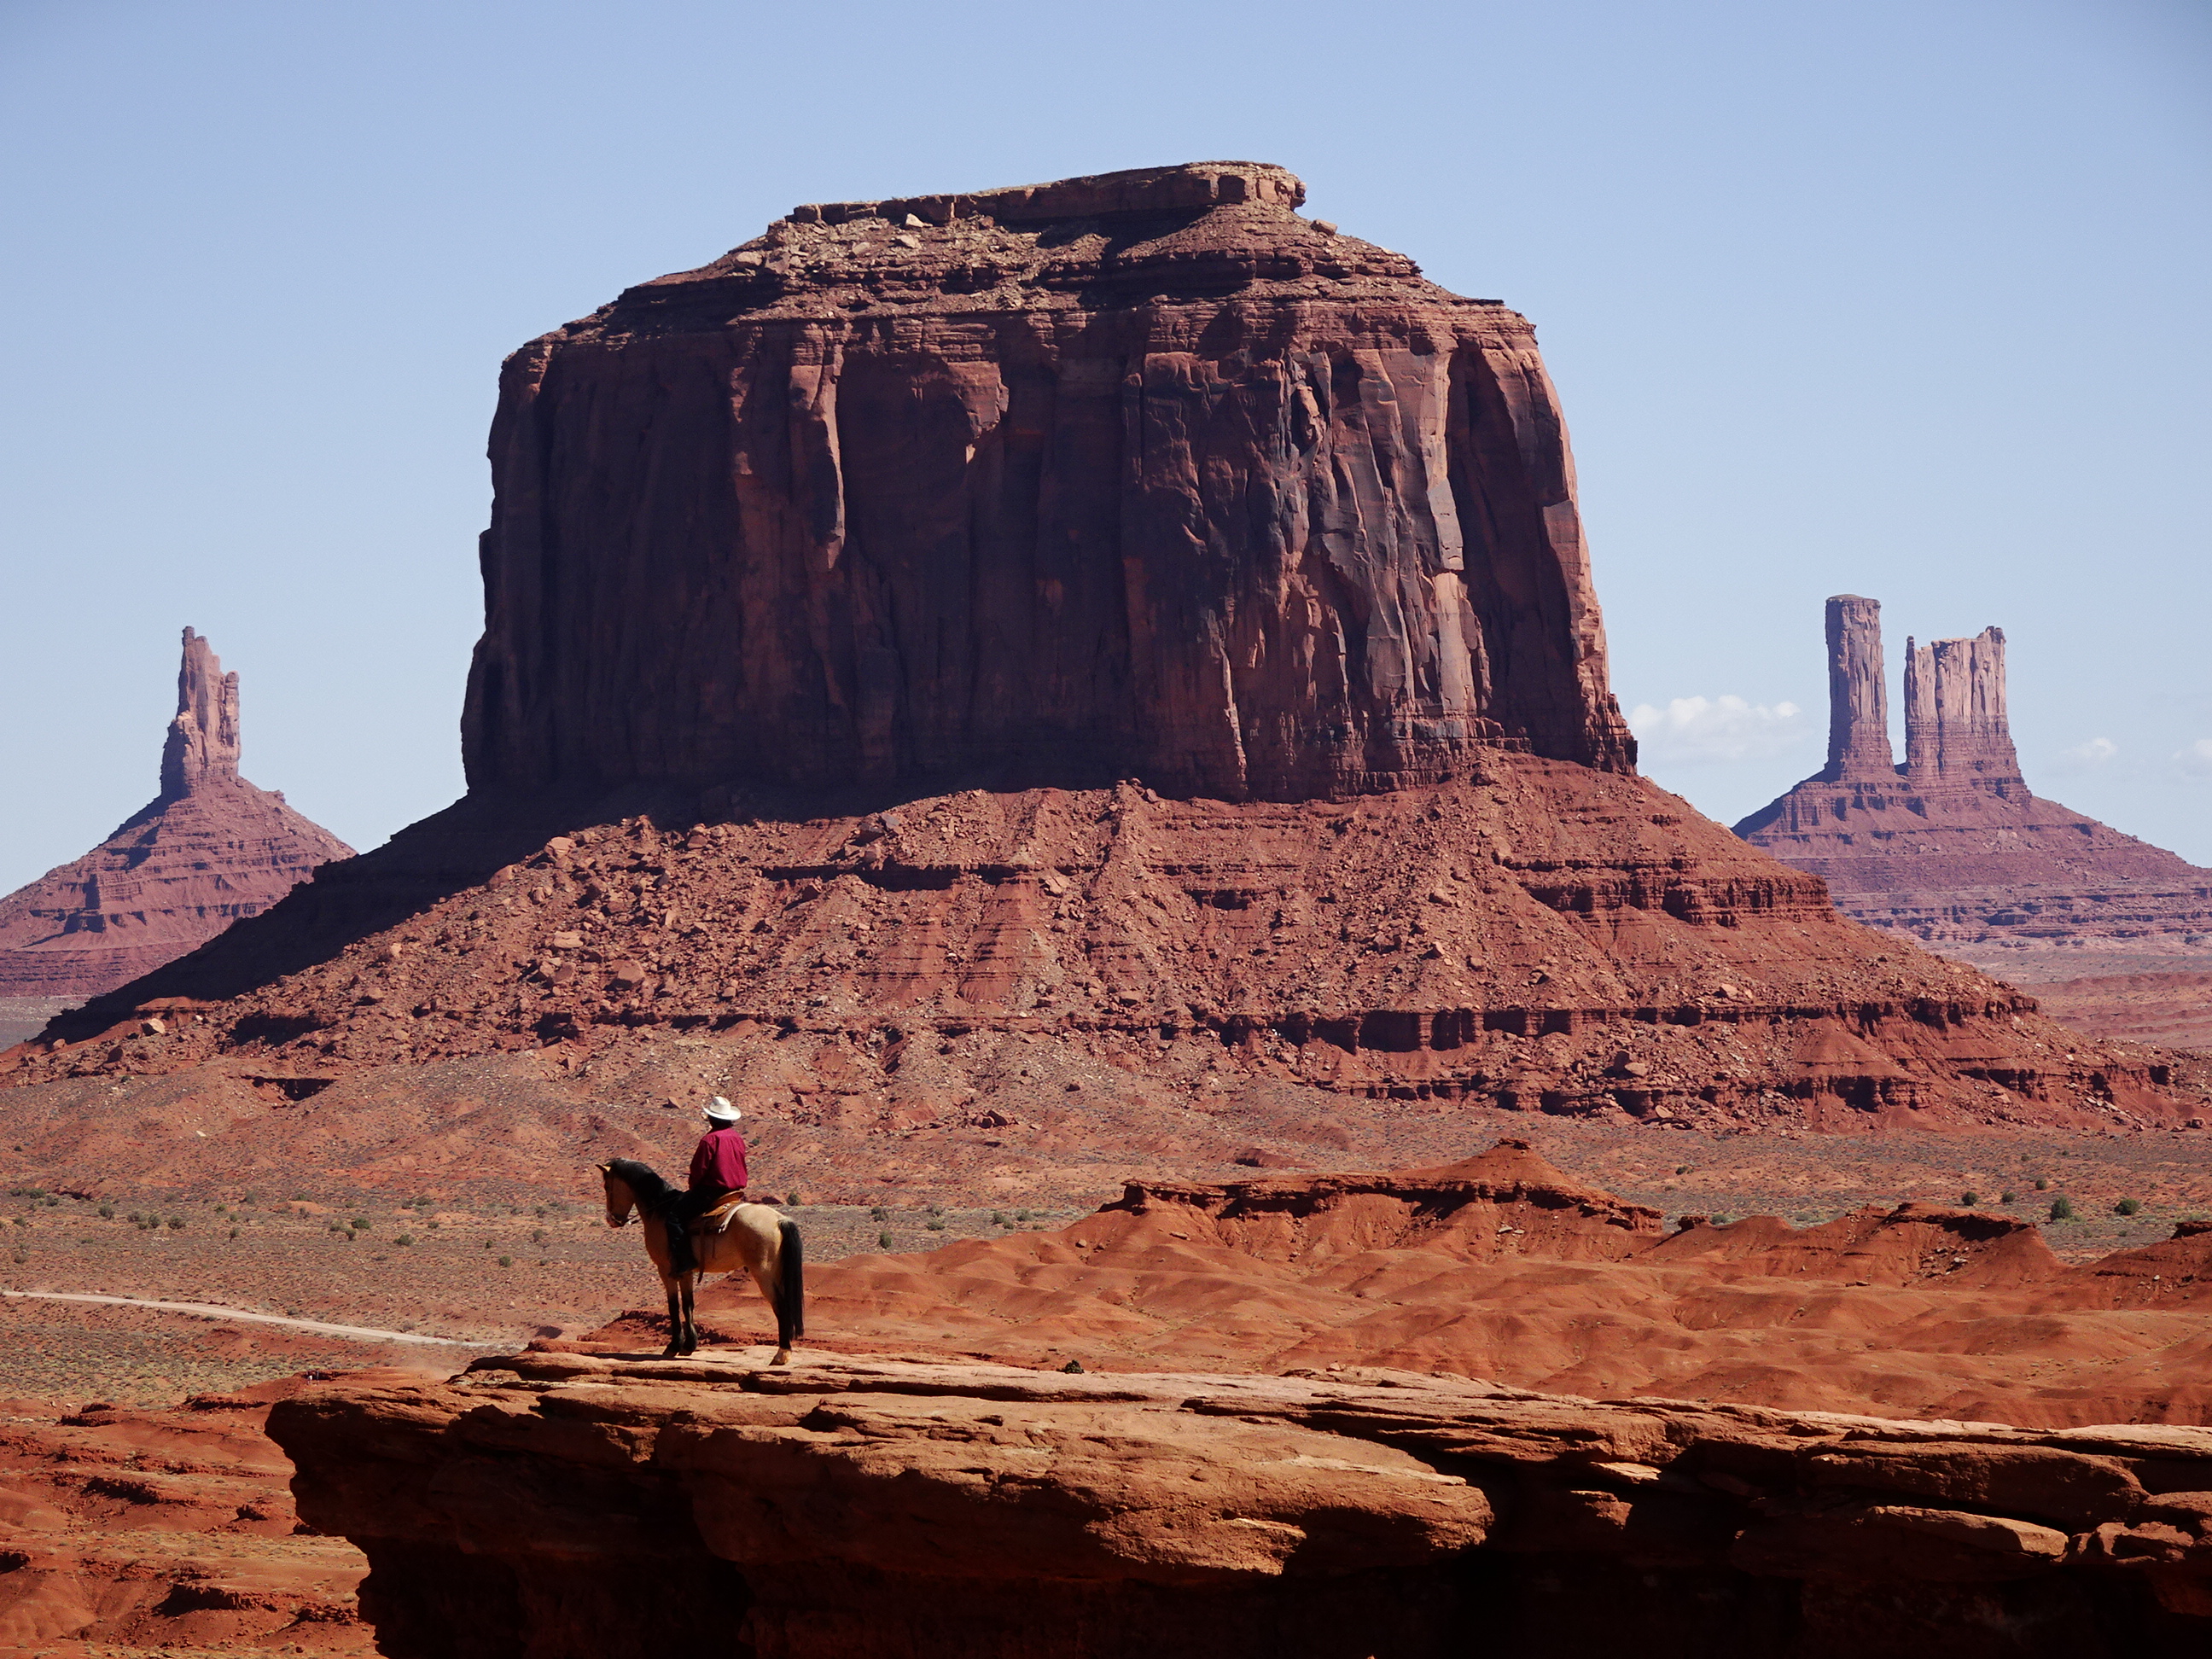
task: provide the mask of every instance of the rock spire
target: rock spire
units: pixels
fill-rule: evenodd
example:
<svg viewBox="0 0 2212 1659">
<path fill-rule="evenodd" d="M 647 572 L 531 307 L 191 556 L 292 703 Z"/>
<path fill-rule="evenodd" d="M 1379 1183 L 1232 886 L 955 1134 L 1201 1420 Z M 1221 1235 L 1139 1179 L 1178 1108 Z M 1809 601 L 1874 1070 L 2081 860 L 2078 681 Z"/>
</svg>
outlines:
<svg viewBox="0 0 2212 1659">
<path fill-rule="evenodd" d="M 286 805 L 281 793 L 261 790 L 240 776 L 239 676 L 224 672 L 208 641 L 187 627 L 183 632 L 177 711 L 165 736 L 158 794 L 93 851 L 0 900 L 0 1000 L 76 1000 L 115 988 L 196 948 L 236 921 L 266 909 L 323 864 L 351 856 L 351 848 Z"/>
<path fill-rule="evenodd" d="M 168 729 L 161 760 L 161 788 L 163 800 L 182 799 L 210 778 L 236 779 L 239 763 L 239 676 L 234 672 L 225 674 L 207 641 L 188 627 L 183 630 L 177 712 Z"/>
<path fill-rule="evenodd" d="M 1889 727 L 1879 601 L 1854 595 L 1837 595 L 1826 601 L 1826 633 L 1829 656 L 1830 737 L 1827 768 L 1821 775 L 1826 781 L 1887 776 L 1894 771 Z"/>
<path fill-rule="evenodd" d="M 1974 637 L 1936 640 L 1923 647 L 1909 638 L 1905 679 L 1907 750 L 1906 775 L 1919 782 L 1974 782 L 1999 792 L 2024 787 L 2006 713 L 2005 635 L 1994 625 Z"/>
</svg>

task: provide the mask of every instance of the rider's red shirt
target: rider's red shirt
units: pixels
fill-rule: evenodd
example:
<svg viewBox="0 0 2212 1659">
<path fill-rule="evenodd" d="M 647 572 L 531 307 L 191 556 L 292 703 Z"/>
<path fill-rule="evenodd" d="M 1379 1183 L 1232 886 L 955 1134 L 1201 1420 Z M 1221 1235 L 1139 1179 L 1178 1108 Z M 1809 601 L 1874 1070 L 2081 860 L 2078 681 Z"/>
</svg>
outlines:
<svg viewBox="0 0 2212 1659">
<path fill-rule="evenodd" d="M 748 1179 L 746 1146 L 744 1139 L 735 1127 L 712 1130 L 700 1139 L 690 1166 L 688 1185 L 692 1191 L 716 1189 L 737 1191 L 745 1188 Z"/>
</svg>

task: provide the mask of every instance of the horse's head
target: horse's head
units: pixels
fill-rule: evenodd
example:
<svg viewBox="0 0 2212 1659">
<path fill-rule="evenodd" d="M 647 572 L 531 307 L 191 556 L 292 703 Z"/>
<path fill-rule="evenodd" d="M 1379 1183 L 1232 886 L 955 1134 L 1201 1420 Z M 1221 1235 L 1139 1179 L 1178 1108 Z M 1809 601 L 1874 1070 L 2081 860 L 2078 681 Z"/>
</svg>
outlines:
<svg viewBox="0 0 2212 1659">
<path fill-rule="evenodd" d="M 611 1163 L 598 1166 L 603 1178 L 607 1222 L 610 1226 L 618 1228 L 627 1224 L 636 1205 L 636 1197 L 629 1182 L 617 1172 Z"/>
</svg>

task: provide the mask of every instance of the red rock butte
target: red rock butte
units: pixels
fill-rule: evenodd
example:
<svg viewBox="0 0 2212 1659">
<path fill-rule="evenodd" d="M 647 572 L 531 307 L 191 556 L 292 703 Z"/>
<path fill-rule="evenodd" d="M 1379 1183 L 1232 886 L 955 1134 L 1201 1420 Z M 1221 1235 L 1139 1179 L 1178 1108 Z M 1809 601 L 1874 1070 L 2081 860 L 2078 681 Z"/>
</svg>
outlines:
<svg viewBox="0 0 2212 1659">
<path fill-rule="evenodd" d="M 1424 281 L 1411 260 L 1299 214 L 1304 186 L 1279 167 L 1221 161 L 970 193 L 804 207 L 712 264 L 644 283 L 508 360 L 490 444 L 497 497 L 482 548 L 486 613 L 463 717 L 470 796 L 195 956 L 81 1012 L 11 1062 L 19 1084 L 240 1066 L 312 1094 L 364 1070 L 514 1051 L 515 1087 L 543 1091 L 663 1035 L 699 1042 L 699 1084 L 790 1097 L 832 1166 L 878 1133 L 914 1138 L 901 1167 L 962 1180 L 977 1125 L 1029 1146 L 1096 1142 L 1109 1118 L 1171 1162 L 1218 1137 L 1200 1108 L 1243 1090 L 1300 1103 L 1429 1101 L 1638 1120 L 1760 1124 L 2183 1123 L 2206 1112 L 2162 1058 L 2081 1043 L 2010 990 L 1847 923 L 1820 890 L 1641 778 L 1611 690 L 1563 418 L 1525 319 Z M 130 1023 L 149 1005 L 192 1011 L 157 1035 Z"/>
<path fill-rule="evenodd" d="M 1297 216 L 1304 185 L 1275 167 L 1212 162 L 956 196 L 805 207 L 713 264 L 648 283 L 508 360 L 491 446 L 498 505 L 482 550 L 488 605 L 463 726 L 473 787 L 657 778 L 1100 784 L 1133 775 L 1176 794 L 1290 799 L 1460 776 L 1486 744 L 1613 769 L 1631 765 L 1634 749 L 1611 692 L 1559 408 L 1525 319 L 1422 281 L 1413 261 Z"/>
<path fill-rule="evenodd" d="M 177 711 L 166 734 L 157 796 L 87 854 L 0 899 L 0 998 L 82 1000 L 111 990 L 197 948 L 240 919 L 264 912 L 325 863 L 352 857 L 352 849 L 288 805 L 281 793 L 262 790 L 240 776 L 239 677 L 223 672 L 206 639 L 184 629 Z"/>
<path fill-rule="evenodd" d="M 2074 952 L 2081 972 L 2101 953 L 2148 953 L 2212 966 L 2212 872 L 2033 793 L 2022 776 L 2007 719 L 2005 635 L 1993 626 L 1975 637 L 1908 643 L 1905 678 L 1906 761 L 1893 763 L 1878 602 L 1852 594 L 1827 600 L 1832 737 L 1825 769 L 1735 826 L 1736 833 L 1793 866 L 1820 876 L 1845 914 L 1987 965 Z"/>
</svg>

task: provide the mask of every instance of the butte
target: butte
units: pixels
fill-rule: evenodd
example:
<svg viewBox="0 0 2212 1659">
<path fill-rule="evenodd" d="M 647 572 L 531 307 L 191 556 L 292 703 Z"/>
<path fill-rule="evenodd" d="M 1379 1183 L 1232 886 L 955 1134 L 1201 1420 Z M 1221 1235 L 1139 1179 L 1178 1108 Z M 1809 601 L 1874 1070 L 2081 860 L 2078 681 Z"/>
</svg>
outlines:
<svg viewBox="0 0 2212 1659">
<path fill-rule="evenodd" d="M 165 738 L 158 794 L 94 849 L 0 900 L 0 1009 L 35 1007 L 40 1019 L 63 1006 L 112 990 L 197 948 L 235 921 L 266 910 L 324 864 L 352 857 L 351 848 L 288 805 L 281 791 L 264 791 L 240 776 L 239 676 L 224 672 L 205 639 L 184 629 L 177 711 Z"/>
<path fill-rule="evenodd" d="M 2039 982 L 2070 1022 L 2112 1036 L 2142 1033 L 2193 1046 L 2212 1046 L 2212 872 L 2033 793 L 2024 780 L 2008 722 L 2004 633 L 1908 644 L 1905 677 L 1906 761 L 1893 764 L 1878 601 L 1846 594 L 1826 601 L 1831 713 L 1829 757 L 1825 769 L 1735 826 L 1737 833 L 1793 866 L 1820 877 L 1847 915 L 2022 982 Z"/>
<path fill-rule="evenodd" d="M 653 1150 L 657 1106 L 716 1090 L 757 1102 L 792 1178 L 974 1182 L 993 1170 L 1097 1194 L 1133 1173 L 1222 1170 L 1279 1133 L 1373 1163 L 1403 1164 L 1486 1109 L 1719 1127 L 2171 1126 L 2204 1117 L 2204 1095 L 2166 1055 L 2081 1042 L 2006 986 L 1838 915 L 1823 888 L 1644 780 L 1612 692 L 1564 420 L 1526 319 L 1425 281 L 1412 260 L 1300 215 L 1301 183 L 1274 166 L 1218 161 L 963 194 L 803 206 L 713 264 L 643 283 L 507 360 L 490 445 L 496 500 L 481 550 L 486 611 L 462 721 L 468 795 L 199 951 L 65 1018 L 9 1062 L 57 1122 L 120 1078 L 222 1096 L 234 1147 L 281 1146 L 404 1095 L 514 1125 L 494 1156 L 566 1176 L 585 1157 Z M 147 1006 L 191 1012 L 144 1034 Z"/>
</svg>

